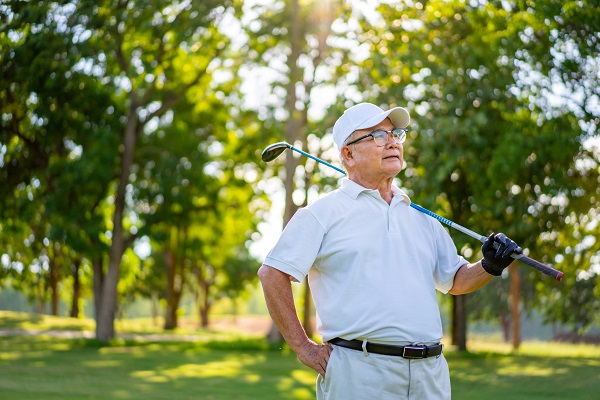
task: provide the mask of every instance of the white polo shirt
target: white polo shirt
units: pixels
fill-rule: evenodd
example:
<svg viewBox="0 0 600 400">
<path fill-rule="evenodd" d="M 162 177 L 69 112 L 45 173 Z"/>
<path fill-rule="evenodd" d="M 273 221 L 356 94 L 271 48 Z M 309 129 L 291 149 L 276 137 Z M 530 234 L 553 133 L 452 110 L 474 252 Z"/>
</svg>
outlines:
<svg viewBox="0 0 600 400">
<path fill-rule="evenodd" d="M 400 344 L 408 342 L 433 342 L 441 340 L 443 333 L 435 289 L 445 293 L 451 289 L 456 271 L 468 261 L 458 255 L 450 236 L 438 221 L 412 208 L 408 196 L 396 186 L 392 187 L 394 196 L 389 206 L 376 190 L 367 189 L 344 177 L 341 187 L 296 212 L 285 228 L 278 242 L 265 259 L 265 264 L 290 275 L 298 282 L 308 275 L 317 314 L 317 332 L 327 341 L 336 337 L 374 341 L 379 343 Z"/>
</svg>

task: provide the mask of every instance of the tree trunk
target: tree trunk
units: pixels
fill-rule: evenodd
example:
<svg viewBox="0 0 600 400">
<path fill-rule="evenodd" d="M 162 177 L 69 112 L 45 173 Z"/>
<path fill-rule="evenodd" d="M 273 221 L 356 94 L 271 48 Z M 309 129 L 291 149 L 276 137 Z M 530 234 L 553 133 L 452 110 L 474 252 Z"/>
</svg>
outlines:
<svg viewBox="0 0 600 400">
<path fill-rule="evenodd" d="M 512 344 L 513 350 L 517 350 L 520 346 L 521 339 L 520 332 L 520 313 L 519 309 L 520 287 L 520 277 L 518 268 L 514 263 L 509 266 L 509 271 L 511 282 L 511 310 L 512 332 Z"/>
<path fill-rule="evenodd" d="M 291 19 L 291 53 L 288 58 L 287 63 L 289 70 L 289 82 L 286 89 L 286 107 L 289 113 L 288 120 L 286 121 L 285 138 L 288 143 L 294 144 L 298 138 L 304 136 L 300 134 L 305 128 L 302 124 L 300 118 L 300 113 L 296 108 L 297 97 L 296 94 L 296 82 L 301 81 L 300 71 L 297 64 L 300 55 L 301 47 L 300 41 L 301 37 L 300 24 L 298 20 L 299 8 L 297 0 L 291 0 L 291 7 L 292 14 Z M 285 200 L 284 227 L 298 209 L 293 200 L 293 194 L 295 187 L 294 177 L 296 168 L 300 162 L 294 157 L 292 152 L 288 152 L 285 162 Z"/>
<path fill-rule="evenodd" d="M 43 280 L 43 278 L 38 273 L 37 280 L 38 280 L 37 285 L 37 291 L 36 300 L 37 308 L 36 312 L 41 315 L 45 314 L 45 305 L 46 299 L 45 286 Z"/>
<path fill-rule="evenodd" d="M 101 292 L 100 307 L 97 311 L 96 322 L 96 338 L 101 342 L 107 342 L 113 339 L 115 335 L 114 322 L 117 305 L 117 287 L 120 275 L 120 269 L 122 257 L 125 250 L 125 233 L 123 227 L 123 220 L 125 205 L 125 198 L 126 188 L 129 182 L 129 177 L 134 158 L 134 151 L 137 138 L 137 98 L 132 91 L 127 124 L 125 129 L 124 142 L 121 164 L 121 172 L 114 201 L 113 227 L 109 257 L 108 269 L 102 285 Z"/>
<path fill-rule="evenodd" d="M 57 251 L 52 248 L 48 253 L 49 261 L 49 282 L 51 301 L 51 315 L 58 316 L 59 310 L 59 293 L 58 287 L 60 279 L 60 269 L 55 252 Z"/>
<path fill-rule="evenodd" d="M 208 328 L 209 324 L 209 313 L 211 304 L 209 300 L 208 296 L 204 296 L 200 302 L 199 312 L 200 318 L 200 324 L 201 328 Z"/>
<path fill-rule="evenodd" d="M 291 52 L 287 59 L 287 64 L 289 72 L 286 90 L 286 108 L 289 113 L 288 119 L 286 124 L 285 137 L 288 143 L 293 144 L 299 136 L 301 127 L 299 121 L 299 113 L 296 108 L 296 83 L 302 79 L 298 65 L 298 60 L 301 53 L 301 49 L 302 27 L 300 21 L 300 9 L 298 0 L 290 0 L 290 42 Z M 294 179 L 294 175 L 298 162 L 291 153 L 286 154 L 285 171 L 285 198 L 284 227 L 296 211 L 298 207 L 293 203 Z M 283 341 L 283 337 L 273 322 L 266 339 L 271 343 L 275 343 Z"/>
<path fill-rule="evenodd" d="M 168 249 L 165 254 L 167 263 L 167 283 L 166 304 L 164 330 L 172 330 L 178 328 L 178 309 L 181 297 L 183 284 L 183 279 L 178 269 L 178 260 L 175 254 L 175 249 Z"/>
<path fill-rule="evenodd" d="M 96 338 L 101 342 L 106 343 L 115 338 L 114 322 L 117 305 L 117 287 L 120 274 L 120 266 L 121 256 L 114 258 L 112 255 L 108 266 L 108 270 L 101 289 L 100 307 L 98 311 L 96 322 Z"/>
<path fill-rule="evenodd" d="M 269 331 L 267 334 L 267 338 L 268 342 L 272 344 L 277 343 L 283 342 L 284 340 L 282 335 L 275 324 L 276 323 L 272 323 Z"/>
<path fill-rule="evenodd" d="M 79 302 L 81 295 L 80 279 L 79 274 L 81 261 L 76 259 L 72 265 L 73 287 L 72 299 L 71 306 L 70 317 L 74 318 L 78 318 L 80 313 L 79 306 Z"/>
<path fill-rule="evenodd" d="M 303 327 L 307 335 L 310 339 L 314 334 L 313 330 L 312 317 L 312 302 L 310 286 L 307 278 L 305 284 L 304 298 L 303 307 Z"/>
<path fill-rule="evenodd" d="M 452 344 L 457 346 L 457 350 L 462 351 L 467 351 L 466 338 L 466 295 L 458 295 L 453 297 L 453 314 L 452 337 Z"/>
<path fill-rule="evenodd" d="M 198 287 L 197 298 L 197 306 L 200 325 L 201 328 L 207 328 L 209 325 L 209 312 L 212 305 L 209 293 L 211 287 L 215 281 L 215 274 L 214 267 L 207 263 L 198 260 L 195 267 L 195 273 Z"/>
<path fill-rule="evenodd" d="M 154 326 L 158 326 L 159 305 L 159 297 L 157 291 L 153 290 L 151 293 L 151 311 L 153 323 Z"/>
<path fill-rule="evenodd" d="M 97 321 L 101 305 L 102 293 L 102 289 L 104 278 L 103 261 L 102 256 L 98 256 L 92 260 L 93 275 L 93 285 L 94 305 L 95 319 Z"/>
<path fill-rule="evenodd" d="M 508 343 L 510 338 L 510 319 L 508 316 L 507 312 L 503 311 L 500 314 L 500 321 L 502 330 L 503 338 L 506 343 Z"/>
</svg>

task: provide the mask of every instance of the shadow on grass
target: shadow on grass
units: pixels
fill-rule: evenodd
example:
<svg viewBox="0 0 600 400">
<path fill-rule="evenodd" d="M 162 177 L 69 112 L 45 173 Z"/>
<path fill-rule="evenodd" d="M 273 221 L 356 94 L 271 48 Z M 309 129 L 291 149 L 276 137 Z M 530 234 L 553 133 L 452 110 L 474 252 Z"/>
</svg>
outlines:
<svg viewBox="0 0 600 400">
<path fill-rule="evenodd" d="M 59 317 L 30 313 L 22 313 L 6 311 L 0 311 L 0 328 L 3 329 L 24 329 L 22 330 L 31 329 L 46 331 L 59 329 L 65 331 L 71 331 L 82 332 L 90 329 L 91 325 L 89 323 L 79 319 Z"/>
<path fill-rule="evenodd" d="M 9 313 L 3 312 L 2 318 L 0 319 L 1 323 L 0 327 L 7 329 L 21 329 L 24 324 L 40 324 L 43 320 L 43 316 L 37 314 L 13 313 Z"/>
<path fill-rule="evenodd" d="M 485 400 L 504 399 L 586 399 L 595 398 L 600 390 L 600 381 L 597 374 L 600 369 L 600 359 L 595 357 L 566 357 L 487 353 L 448 353 L 446 357 L 450 367 L 453 397 L 463 400 L 487 398 Z"/>
<path fill-rule="evenodd" d="M 263 338 L 238 337 L 231 335 L 219 340 L 200 342 L 142 342 L 122 340 L 103 345 L 94 340 L 54 338 L 46 336 L 5 337 L 0 340 L 0 384 L 3 396 L 15 400 L 36 398 L 51 399 L 104 399 L 108 398 L 131 399 L 224 399 L 313 399 L 316 373 L 301 364 L 287 347 L 271 348 Z M 447 351 L 446 355 L 452 376 L 453 398 L 462 400 L 477 399 L 583 399 L 594 398 L 600 390 L 600 381 L 597 373 L 600 369 L 600 357 L 540 355 L 503 354 L 489 352 L 463 353 Z"/>
<path fill-rule="evenodd" d="M 4 395 L 14 400 L 35 398 L 54 399 L 102 399 L 109 398 L 132 399 L 259 399 L 295 399 L 314 398 L 314 382 L 316 374 L 301 364 L 292 353 L 285 349 L 281 350 L 271 350 L 263 339 L 249 339 L 201 343 L 179 342 L 126 342 L 102 346 L 96 340 L 80 339 L 59 339 L 48 337 L 16 337 L 7 337 L 0 344 L 0 369 L 7 372 L 0 375 L 0 386 Z"/>
</svg>

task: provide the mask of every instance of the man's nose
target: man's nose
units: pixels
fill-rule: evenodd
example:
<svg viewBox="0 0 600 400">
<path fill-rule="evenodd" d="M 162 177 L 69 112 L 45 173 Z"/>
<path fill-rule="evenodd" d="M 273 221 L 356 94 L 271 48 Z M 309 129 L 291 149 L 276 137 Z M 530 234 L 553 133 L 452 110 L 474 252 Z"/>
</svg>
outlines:
<svg viewBox="0 0 600 400">
<path fill-rule="evenodd" d="M 400 144 L 398 144 L 394 138 L 392 130 L 385 133 L 387 133 L 387 139 L 386 146 L 394 145 L 399 148 Z"/>
</svg>

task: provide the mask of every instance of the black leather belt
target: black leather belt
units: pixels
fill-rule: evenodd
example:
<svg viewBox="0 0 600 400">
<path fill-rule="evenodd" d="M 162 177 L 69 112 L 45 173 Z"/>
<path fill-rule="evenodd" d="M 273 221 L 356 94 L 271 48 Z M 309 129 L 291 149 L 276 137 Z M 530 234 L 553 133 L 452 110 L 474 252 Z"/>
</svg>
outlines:
<svg viewBox="0 0 600 400">
<path fill-rule="evenodd" d="M 387 345 L 367 342 L 365 349 L 368 353 L 372 353 L 384 355 L 397 356 L 409 359 L 421 359 L 431 357 L 436 357 L 442 354 L 443 344 L 439 343 L 434 345 L 411 345 L 401 346 Z M 363 351 L 363 342 L 359 340 L 347 340 L 339 338 L 329 339 L 329 343 L 354 350 Z"/>
</svg>

